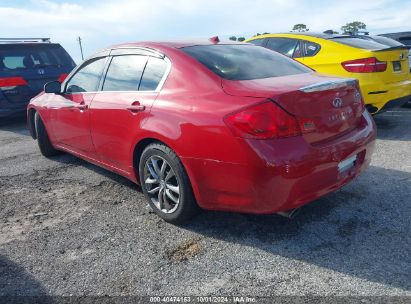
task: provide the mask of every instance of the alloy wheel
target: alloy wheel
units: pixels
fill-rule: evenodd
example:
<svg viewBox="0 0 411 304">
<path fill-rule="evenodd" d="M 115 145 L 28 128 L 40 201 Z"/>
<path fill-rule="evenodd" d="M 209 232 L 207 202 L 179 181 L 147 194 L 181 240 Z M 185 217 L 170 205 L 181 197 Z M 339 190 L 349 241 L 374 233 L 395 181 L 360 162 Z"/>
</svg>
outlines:
<svg viewBox="0 0 411 304">
<path fill-rule="evenodd" d="M 153 155 L 146 160 L 144 167 L 144 186 L 153 204 L 161 211 L 165 213 L 173 213 L 178 208 L 180 201 L 180 185 L 173 169 L 165 159 L 157 155 Z"/>
</svg>

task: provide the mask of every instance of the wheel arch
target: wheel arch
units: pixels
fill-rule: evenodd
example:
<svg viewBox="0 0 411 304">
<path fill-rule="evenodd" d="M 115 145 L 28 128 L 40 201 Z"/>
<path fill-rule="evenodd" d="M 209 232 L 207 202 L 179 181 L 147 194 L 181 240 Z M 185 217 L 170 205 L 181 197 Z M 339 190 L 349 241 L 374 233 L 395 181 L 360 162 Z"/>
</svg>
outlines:
<svg viewBox="0 0 411 304">
<path fill-rule="evenodd" d="M 163 144 L 167 146 L 169 146 L 167 144 L 160 140 L 152 137 L 148 137 L 148 138 L 141 139 L 135 146 L 133 150 L 133 158 L 132 162 L 134 170 L 134 173 L 139 184 L 140 184 L 139 171 L 140 158 L 145 148 L 149 145 L 155 143 Z"/>
<path fill-rule="evenodd" d="M 33 139 L 37 139 L 37 136 L 35 128 L 35 116 L 36 112 L 37 112 L 35 108 L 29 108 L 27 114 L 27 126 L 29 130 L 30 134 Z"/>
<path fill-rule="evenodd" d="M 198 204 L 201 206 L 201 203 L 199 203 L 199 190 L 195 182 L 195 177 L 194 179 L 193 172 L 187 166 L 184 160 L 173 146 L 169 144 L 164 140 L 154 137 L 146 137 L 137 142 L 134 148 L 133 153 L 133 168 L 137 183 L 141 185 L 141 182 L 139 176 L 139 171 L 140 159 L 143 152 L 145 148 L 151 144 L 155 143 L 162 144 L 166 146 L 176 153 L 180 160 L 188 176 L 190 184 L 194 194 L 194 196 Z"/>
</svg>

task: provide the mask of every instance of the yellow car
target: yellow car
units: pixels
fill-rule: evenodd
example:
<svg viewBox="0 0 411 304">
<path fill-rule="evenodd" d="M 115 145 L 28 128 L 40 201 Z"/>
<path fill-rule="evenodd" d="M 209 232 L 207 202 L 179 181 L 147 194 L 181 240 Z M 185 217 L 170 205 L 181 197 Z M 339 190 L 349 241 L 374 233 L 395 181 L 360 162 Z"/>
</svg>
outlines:
<svg viewBox="0 0 411 304">
<path fill-rule="evenodd" d="M 408 51 L 407 47 L 388 38 L 375 36 L 358 36 L 310 33 L 288 33 L 284 34 L 268 34 L 253 37 L 244 41 L 271 49 L 293 58 L 310 67 L 317 72 L 358 79 L 367 109 L 374 114 L 382 110 L 405 104 L 411 98 L 411 82 L 408 58 Z"/>
</svg>

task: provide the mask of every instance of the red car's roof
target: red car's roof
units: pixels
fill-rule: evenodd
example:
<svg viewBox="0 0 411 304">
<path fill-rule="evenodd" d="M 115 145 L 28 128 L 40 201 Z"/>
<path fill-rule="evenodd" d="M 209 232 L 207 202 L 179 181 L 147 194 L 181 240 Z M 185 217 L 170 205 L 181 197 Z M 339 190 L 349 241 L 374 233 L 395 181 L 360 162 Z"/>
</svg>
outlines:
<svg viewBox="0 0 411 304">
<path fill-rule="evenodd" d="M 112 46 L 110 48 L 133 47 L 139 47 L 158 48 L 156 47 L 165 48 L 163 47 L 170 48 L 181 48 L 190 46 L 201 45 L 227 44 L 245 44 L 241 42 L 229 41 L 225 41 L 217 43 L 214 43 L 208 40 L 184 40 L 182 41 L 162 41 L 154 42 L 156 41 L 135 42 L 125 43 Z"/>
</svg>

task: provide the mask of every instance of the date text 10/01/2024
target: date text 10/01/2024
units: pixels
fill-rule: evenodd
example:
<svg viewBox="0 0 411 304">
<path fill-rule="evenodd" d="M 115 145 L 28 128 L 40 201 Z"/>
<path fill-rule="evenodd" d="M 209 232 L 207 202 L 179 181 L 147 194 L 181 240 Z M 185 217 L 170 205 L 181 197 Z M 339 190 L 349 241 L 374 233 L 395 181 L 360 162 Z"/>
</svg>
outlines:
<svg viewBox="0 0 411 304">
<path fill-rule="evenodd" d="M 213 297 L 207 296 L 203 297 L 199 296 L 193 297 L 189 297 L 167 296 L 162 297 L 158 296 L 156 297 L 150 297 L 150 303 L 256 303 L 256 299 L 253 297 L 234 296 L 230 297 L 224 297 L 226 296 L 218 297 L 219 296 Z"/>
</svg>

